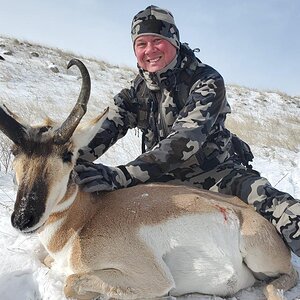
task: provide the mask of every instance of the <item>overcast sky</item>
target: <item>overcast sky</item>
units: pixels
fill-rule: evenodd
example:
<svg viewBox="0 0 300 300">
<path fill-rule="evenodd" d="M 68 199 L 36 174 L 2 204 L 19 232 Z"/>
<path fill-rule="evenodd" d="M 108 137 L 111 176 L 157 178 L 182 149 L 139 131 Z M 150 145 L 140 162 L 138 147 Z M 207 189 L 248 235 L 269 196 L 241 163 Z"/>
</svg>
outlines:
<svg viewBox="0 0 300 300">
<path fill-rule="evenodd" d="M 201 52 L 197 54 L 201 60 L 217 69 L 223 76 L 226 83 L 233 83 L 259 89 L 269 89 L 282 91 L 292 95 L 300 95 L 300 0 L 187 0 L 183 1 L 169 0 L 152 1 L 134 0 L 0 0 L 0 35 L 14 37 L 41 44 L 71 51 L 75 53 L 105 60 L 110 63 L 125 66 L 135 67 L 136 63 L 132 48 L 130 33 L 131 20 L 136 13 L 151 4 L 169 9 L 173 14 L 183 42 L 188 42 L 192 48 L 200 47 Z"/>
</svg>

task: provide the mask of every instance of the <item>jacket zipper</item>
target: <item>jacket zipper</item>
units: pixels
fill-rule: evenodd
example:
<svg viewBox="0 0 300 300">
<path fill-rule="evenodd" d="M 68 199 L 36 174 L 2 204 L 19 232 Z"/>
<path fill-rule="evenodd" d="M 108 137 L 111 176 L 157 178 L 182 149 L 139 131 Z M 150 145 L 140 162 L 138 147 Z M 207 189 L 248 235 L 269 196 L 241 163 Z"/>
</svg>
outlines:
<svg viewBox="0 0 300 300">
<path fill-rule="evenodd" d="M 158 142 L 160 140 L 159 133 L 157 126 L 157 117 L 155 117 L 155 115 L 157 111 L 157 101 L 155 96 L 151 98 L 150 99 L 150 116 L 149 114 L 150 127 L 152 130 L 154 135 L 154 139 Z"/>
</svg>

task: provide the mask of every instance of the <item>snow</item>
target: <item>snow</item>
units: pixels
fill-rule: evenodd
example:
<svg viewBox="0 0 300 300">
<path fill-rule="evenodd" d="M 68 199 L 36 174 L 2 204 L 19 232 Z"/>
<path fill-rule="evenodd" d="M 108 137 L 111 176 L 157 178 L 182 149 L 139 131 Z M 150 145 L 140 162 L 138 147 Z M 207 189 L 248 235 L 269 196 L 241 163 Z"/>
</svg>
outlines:
<svg viewBox="0 0 300 300">
<path fill-rule="evenodd" d="M 227 86 L 227 95 L 233 111 L 228 121 L 228 126 L 251 145 L 255 156 L 253 166 L 277 188 L 299 198 L 300 192 L 300 133 L 299 111 L 300 99 L 272 91 L 259 91 L 237 86 Z M 0 49 L 0 54 L 6 61 L 0 61 L 0 102 L 4 102 L 10 109 L 21 116 L 29 123 L 40 123 L 46 115 L 56 120 L 63 120 L 71 109 L 77 98 L 81 83 L 78 70 L 74 67 L 66 71 L 67 62 L 77 55 L 25 42 L 0 37 L 0 44 L 5 46 Z M 2 300 L 59 300 L 64 300 L 63 290 L 64 276 L 58 269 L 48 269 L 42 262 L 46 254 L 36 235 L 24 236 L 13 229 L 10 223 L 10 216 L 12 212 L 16 193 L 16 188 L 13 182 L 13 172 L 4 173 L 3 165 L 0 171 L 0 296 Z M 123 88 L 128 86 L 136 71 L 126 68 L 122 68 L 89 58 L 80 58 L 86 65 L 90 72 L 92 81 L 92 90 L 86 118 L 95 116 L 111 103 L 113 96 Z M 131 160 L 140 153 L 140 133 L 132 129 L 126 136 L 101 158 L 101 162 L 111 165 L 123 164 Z M 240 292 L 230 300 L 237 299 L 241 300 L 264 299 L 259 285 Z M 297 286 L 285 294 L 288 300 L 300 299 L 300 280 Z M 223 299 L 218 297 L 202 296 L 186 296 L 185 299 Z M 300 273 L 300 258 L 293 255 L 292 262 Z M 4 55 L 8 50 L 12 51 L 12 55 Z M 38 53 L 38 57 L 31 56 L 33 52 Z M 52 70 L 55 66 L 58 72 Z"/>
</svg>

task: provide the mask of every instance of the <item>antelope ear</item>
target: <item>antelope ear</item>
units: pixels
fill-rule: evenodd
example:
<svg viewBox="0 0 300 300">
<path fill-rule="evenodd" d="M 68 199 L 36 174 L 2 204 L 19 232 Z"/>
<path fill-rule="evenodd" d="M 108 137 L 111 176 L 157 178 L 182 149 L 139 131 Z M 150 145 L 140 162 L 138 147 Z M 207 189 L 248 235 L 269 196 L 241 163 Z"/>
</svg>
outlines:
<svg viewBox="0 0 300 300">
<path fill-rule="evenodd" d="M 77 149 L 79 149 L 88 145 L 89 143 L 94 137 L 100 129 L 102 125 L 102 124 L 107 117 L 109 110 L 108 106 L 104 111 L 104 112 L 99 115 L 95 118 L 89 121 L 84 123 L 80 123 L 78 127 L 74 132 L 72 138 L 74 145 Z"/>
<path fill-rule="evenodd" d="M 0 103 L 0 131 L 2 131 L 10 140 L 19 145 L 23 143 L 25 138 L 27 134 L 27 128 L 24 122 L 22 122 L 20 118 L 6 107 L 5 105 Z"/>
</svg>

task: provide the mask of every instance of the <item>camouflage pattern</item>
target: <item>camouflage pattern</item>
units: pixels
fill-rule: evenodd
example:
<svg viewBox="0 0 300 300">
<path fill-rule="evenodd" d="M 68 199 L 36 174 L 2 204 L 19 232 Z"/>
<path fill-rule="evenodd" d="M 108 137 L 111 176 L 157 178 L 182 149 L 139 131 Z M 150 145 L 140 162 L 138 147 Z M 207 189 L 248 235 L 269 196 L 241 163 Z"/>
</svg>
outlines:
<svg viewBox="0 0 300 300">
<path fill-rule="evenodd" d="M 80 185 L 83 191 L 87 192 L 110 191 L 126 187 L 131 184 L 132 179 L 127 171 L 123 167 L 123 169 L 116 167 L 109 167 L 102 164 L 94 164 L 87 161 L 79 160 L 74 168 L 75 173 L 74 180 L 78 185 Z"/>
<path fill-rule="evenodd" d="M 115 107 L 92 142 L 88 146 L 81 150 L 81 158 L 90 161 L 95 160 L 120 138 L 124 136 L 129 128 L 138 128 L 143 132 L 147 151 L 125 166 L 120 167 L 127 179 L 126 184 L 120 182 L 117 188 L 149 182 L 168 182 L 189 185 L 226 194 L 237 196 L 247 203 L 251 204 L 263 216 L 275 225 L 278 231 L 289 246 L 296 254 L 300 256 L 300 233 L 299 228 L 300 204 L 288 194 L 279 191 L 272 187 L 269 182 L 256 171 L 246 166 L 252 155 L 249 147 L 231 133 L 224 125 L 226 114 L 230 113 L 230 107 L 227 101 L 223 79 L 219 73 L 211 67 L 200 62 L 186 44 L 182 44 L 178 55 L 174 61 L 164 69 L 155 73 L 147 73 L 143 69 L 134 81 L 130 89 L 124 89 L 114 97 Z"/>
<path fill-rule="evenodd" d="M 148 34 L 160 36 L 172 43 L 176 48 L 180 48 L 180 43 L 179 32 L 177 28 L 172 14 L 167 10 L 151 5 L 144 10 L 135 15 L 132 22 L 131 29 L 131 34 L 133 45 L 137 37 Z"/>
</svg>

